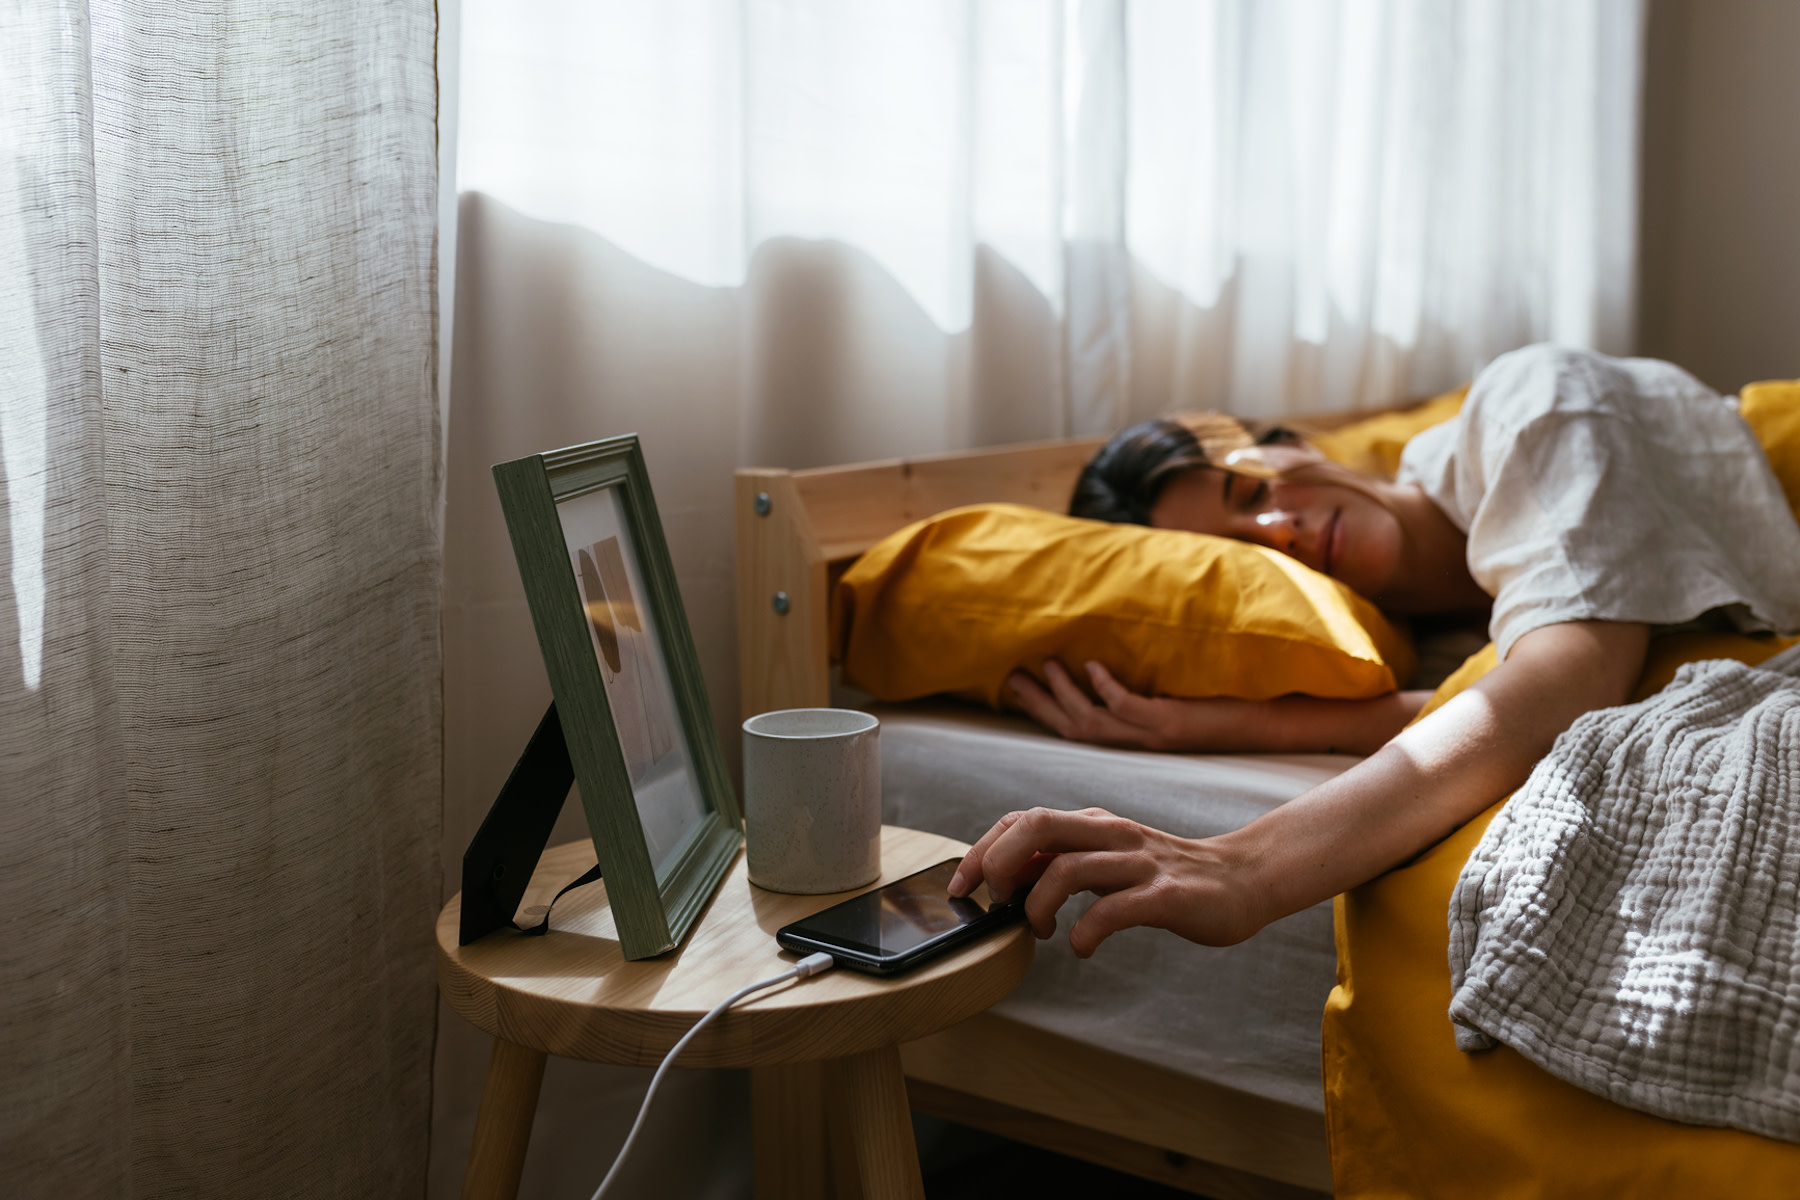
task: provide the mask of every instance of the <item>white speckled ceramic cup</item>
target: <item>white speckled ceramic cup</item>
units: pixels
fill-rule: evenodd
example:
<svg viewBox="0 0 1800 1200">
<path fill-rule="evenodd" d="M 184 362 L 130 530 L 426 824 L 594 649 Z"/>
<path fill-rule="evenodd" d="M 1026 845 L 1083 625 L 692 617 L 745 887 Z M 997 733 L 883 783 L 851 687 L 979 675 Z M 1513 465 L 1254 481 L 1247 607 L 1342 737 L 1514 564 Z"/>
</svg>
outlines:
<svg viewBox="0 0 1800 1200">
<path fill-rule="evenodd" d="M 743 722 L 744 791 L 748 873 L 751 883 L 774 892 L 821 895 L 871 884 L 880 875 L 880 795 L 879 720 L 867 713 L 845 709 L 814 708 L 773 711 Z"/>
</svg>

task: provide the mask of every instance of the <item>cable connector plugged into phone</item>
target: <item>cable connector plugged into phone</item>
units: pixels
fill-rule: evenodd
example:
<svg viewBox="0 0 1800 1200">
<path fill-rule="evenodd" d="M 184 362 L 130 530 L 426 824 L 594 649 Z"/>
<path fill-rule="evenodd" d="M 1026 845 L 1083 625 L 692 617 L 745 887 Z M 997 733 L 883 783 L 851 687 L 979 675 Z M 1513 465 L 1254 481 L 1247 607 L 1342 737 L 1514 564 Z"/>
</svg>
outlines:
<svg viewBox="0 0 1800 1200">
<path fill-rule="evenodd" d="M 796 977 L 805 978 L 817 975 L 834 967 L 836 962 L 829 953 L 819 952 L 802 958 L 790 974 Z M 744 994 L 765 986 L 765 984 L 758 984 L 746 990 Z"/>
<path fill-rule="evenodd" d="M 790 980 L 809 978 L 823 973 L 837 965 L 831 954 L 818 952 L 803 957 L 790 970 L 738 990 L 699 1019 L 674 1045 L 657 1068 L 632 1126 L 611 1167 L 591 1200 L 601 1200 L 613 1182 L 627 1157 L 640 1130 L 657 1089 L 677 1056 L 702 1029 L 736 1003 L 754 993 Z"/>
</svg>

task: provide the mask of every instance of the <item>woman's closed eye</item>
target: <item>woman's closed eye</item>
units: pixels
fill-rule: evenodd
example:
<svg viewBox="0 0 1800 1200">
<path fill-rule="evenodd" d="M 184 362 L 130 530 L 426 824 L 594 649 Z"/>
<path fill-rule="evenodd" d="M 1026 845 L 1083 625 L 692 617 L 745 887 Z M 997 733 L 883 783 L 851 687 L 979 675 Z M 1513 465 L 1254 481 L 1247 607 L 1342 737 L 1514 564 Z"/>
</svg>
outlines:
<svg viewBox="0 0 1800 1200">
<path fill-rule="evenodd" d="M 1241 512 L 1252 511 L 1262 504 L 1268 493 L 1268 485 L 1266 481 L 1260 480 L 1252 481 L 1247 478 L 1226 472 L 1225 497 L 1227 506 Z"/>
</svg>

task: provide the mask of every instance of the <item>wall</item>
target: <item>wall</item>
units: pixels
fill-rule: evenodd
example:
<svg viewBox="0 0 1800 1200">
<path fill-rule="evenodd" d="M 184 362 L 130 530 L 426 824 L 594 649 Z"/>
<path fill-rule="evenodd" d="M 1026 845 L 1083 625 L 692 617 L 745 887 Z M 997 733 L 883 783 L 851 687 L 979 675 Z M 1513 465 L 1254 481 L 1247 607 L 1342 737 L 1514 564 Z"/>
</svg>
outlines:
<svg viewBox="0 0 1800 1200">
<path fill-rule="evenodd" d="M 1800 376 L 1800 89 L 1795 82 L 1796 53 L 1800 51 L 1800 4 L 1785 0 L 1651 0 L 1647 38 L 1642 185 L 1639 352 L 1679 363 L 1722 392 L 1759 379 Z"/>
</svg>

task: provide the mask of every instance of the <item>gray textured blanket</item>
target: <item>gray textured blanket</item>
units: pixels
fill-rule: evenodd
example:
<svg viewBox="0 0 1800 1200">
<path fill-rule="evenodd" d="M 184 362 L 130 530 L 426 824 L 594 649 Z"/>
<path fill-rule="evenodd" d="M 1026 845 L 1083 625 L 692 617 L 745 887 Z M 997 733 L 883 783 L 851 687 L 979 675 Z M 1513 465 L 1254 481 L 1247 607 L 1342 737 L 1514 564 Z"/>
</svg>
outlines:
<svg viewBox="0 0 1800 1200">
<path fill-rule="evenodd" d="M 1463 870 L 1450 902 L 1451 1015 L 1462 1050 L 1481 1050 L 1505 1042 L 1554 1075 L 1626 1106 L 1691 1123 L 1728 1126 L 1800 1142 L 1800 649 L 1796 646 L 1754 669 L 1730 660 L 1685 665 L 1667 689 L 1641 704 L 1593 712 L 1576 721 L 1492 823 Z"/>
</svg>

